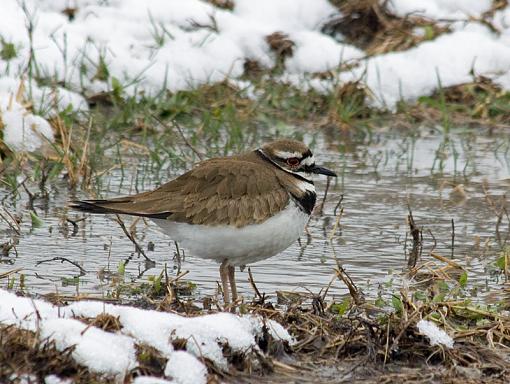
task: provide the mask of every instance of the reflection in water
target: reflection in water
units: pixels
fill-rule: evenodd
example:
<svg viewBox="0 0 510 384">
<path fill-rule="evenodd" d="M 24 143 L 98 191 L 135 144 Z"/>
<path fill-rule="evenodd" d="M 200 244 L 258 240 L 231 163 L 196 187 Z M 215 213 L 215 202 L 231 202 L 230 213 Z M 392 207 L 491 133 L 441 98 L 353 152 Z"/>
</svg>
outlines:
<svg viewBox="0 0 510 384">
<path fill-rule="evenodd" d="M 454 258 L 469 269 L 471 283 L 482 292 L 495 282 L 486 269 L 494 262 L 500 249 L 494 231 L 499 225 L 499 241 L 503 243 L 507 235 L 508 222 L 499 223 L 494 210 L 507 206 L 502 196 L 508 192 L 510 172 L 509 139 L 505 136 L 491 137 L 460 132 L 448 138 L 435 134 L 410 135 L 402 138 L 401 134 L 388 133 L 372 135 L 370 141 L 350 143 L 331 135 L 314 137 L 315 155 L 319 162 L 337 171 L 339 178 L 333 181 L 321 216 L 314 216 L 300 240 L 281 254 L 253 265 L 251 269 L 259 290 L 271 295 L 277 290 L 306 289 L 316 293 L 328 284 L 333 274 L 335 255 L 354 280 L 365 292 L 375 295 L 379 284 L 397 277 L 407 264 L 405 251 L 408 205 L 412 210 L 417 225 L 423 228 L 423 257 L 427 258 L 431 249 L 444 256 L 451 255 L 452 219 L 455 225 L 455 241 Z M 156 267 L 147 268 L 143 259 L 134 252 L 133 245 L 124 235 L 113 217 L 87 216 L 83 221 L 80 214 L 71 211 L 67 222 L 64 217 L 66 203 L 70 198 L 64 185 L 54 185 L 45 207 L 37 200 L 34 205 L 44 222 L 41 227 L 33 229 L 25 208 L 27 200 L 13 202 L 7 191 L 0 191 L 0 195 L 9 211 L 23 214 L 17 251 L 1 258 L 0 274 L 20 267 L 25 277 L 25 284 L 32 293 L 44 292 L 105 294 L 111 290 L 112 282 L 123 272 L 125 281 L 146 281 L 150 275 L 159 275 L 165 266 L 174 277 L 180 268 L 190 271 L 186 278 L 198 284 L 199 296 L 215 293 L 218 266 L 213 262 L 187 255 L 179 266 L 180 257 L 176 257 L 175 244 L 152 224 L 139 221 L 136 227 L 136 236 L 150 258 L 156 261 Z M 157 174 L 151 179 L 150 167 L 145 164 L 132 171 L 125 169 L 112 171 L 103 179 L 104 193 L 110 196 L 129 193 L 154 187 L 154 180 L 165 179 L 166 175 Z M 238 275 L 239 290 L 246 296 L 252 296 L 246 269 Z M 331 295 L 345 294 L 346 290 L 340 283 L 336 283 L 328 290 Z M 13 230 L 2 220 L 0 230 L 5 239 L 11 238 Z M 337 220 L 341 196 L 344 211 L 339 224 Z M 317 180 L 317 190 L 324 193 L 325 180 Z"/>
</svg>

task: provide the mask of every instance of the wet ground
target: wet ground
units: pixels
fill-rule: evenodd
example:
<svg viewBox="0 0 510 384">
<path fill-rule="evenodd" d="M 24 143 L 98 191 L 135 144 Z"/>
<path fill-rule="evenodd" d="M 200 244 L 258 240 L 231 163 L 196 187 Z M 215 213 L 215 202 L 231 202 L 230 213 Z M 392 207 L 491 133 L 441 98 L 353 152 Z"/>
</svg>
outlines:
<svg viewBox="0 0 510 384">
<path fill-rule="evenodd" d="M 339 173 L 338 179 L 332 181 L 322 215 L 318 211 L 310 221 L 307 234 L 280 255 L 252 265 L 252 271 L 259 290 L 273 296 L 279 290 L 317 293 L 330 282 L 337 259 L 366 294 L 376 295 L 379 283 L 399 280 L 399 273 L 407 266 L 406 253 L 409 249 L 407 215 L 410 206 L 418 226 L 423 227 L 423 260 L 433 260 L 428 254 L 434 248 L 437 253 L 468 266 L 470 286 L 478 293 L 488 292 L 501 278 L 495 272 L 494 263 L 509 231 L 509 222 L 505 215 L 498 225 L 498 214 L 506 204 L 503 199 L 510 186 L 510 138 L 506 133 L 488 135 L 484 130 L 468 133 L 458 129 L 446 136 L 443 132 L 426 130 L 412 135 L 390 132 L 367 135 L 357 140 L 321 134 L 305 138 L 314 142 L 313 149 L 317 160 Z M 135 247 L 126 237 L 113 217 L 83 215 L 66 209 L 66 203 L 73 197 L 63 183 L 51 185 L 49 200 L 35 200 L 34 207 L 44 224 L 34 229 L 27 209 L 28 195 L 20 187 L 19 196 L 6 189 L 0 189 L 0 197 L 6 210 L 21 217 L 19 244 L 0 260 L 0 274 L 17 269 L 17 273 L 0 280 L 3 288 L 10 283 L 19 288 L 22 273 L 25 289 L 32 293 L 90 294 L 96 296 L 108 296 L 114 292 L 117 280 L 112 278 L 126 259 L 124 281 L 145 282 L 152 276 L 159 275 L 166 264 L 170 275 L 176 275 L 175 244 L 151 223 L 138 222 L 136 235 L 147 254 L 157 264 L 148 270 L 143 258 L 133 253 Z M 182 170 L 167 169 L 153 176 L 142 161 L 133 159 L 132 165 L 106 172 L 102 178 L 101 197 L 111 197 L 155 187 L 155 179 L 177 174 Z M 197 284 L 196 296 L 201 297 L 216 293 L 219 265 L 186 254 L 180 270 L 189 272 L 185 278 Z M 238 286 L 243 295 L 251 297 L 253 293 L 246 270 L 237 274 Z M 0 223 L 2 243 L 15 236 L 3 218 Z M 328 292 L 335 296 L 347 293 L 346 288 L 336 281 Z M 326 179 L 317 178 L 317 189 L 321 195 L 326 187 Z M 335 223 L 340 210 L 337 206 L 342 196 L 343 215 L 335 231 Z M 85 216 L 75 230 L 65 217 L 75 221 Z M 47 261 L 59 256 L 79 265 L 83 271 L 68 261 Z M 36 193 L 38 184 L 26 182 L 28 189 Z M 78 198 L 90 197 L 79 191 Z M 125 218 L 128 228 L 132 220 Z M 452 231 L 455 235 L 452 250 Z"/>
</svg>

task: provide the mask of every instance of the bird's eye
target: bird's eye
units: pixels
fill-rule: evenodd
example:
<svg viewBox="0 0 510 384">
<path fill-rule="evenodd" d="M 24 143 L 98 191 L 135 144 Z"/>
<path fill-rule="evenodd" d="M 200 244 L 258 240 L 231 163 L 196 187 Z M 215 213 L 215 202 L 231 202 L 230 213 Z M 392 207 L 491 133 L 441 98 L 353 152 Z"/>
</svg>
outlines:
<svg viewBox="0 0 510 384">
<path fill-rule="evenodd" d="M 294 157 L 290 158 L 288 158 L 286 162 L 287 162 L 288 165 L 293 166 L 297 166 L 300 162 L 300 160 L 298 158 Z"/>
</svg>

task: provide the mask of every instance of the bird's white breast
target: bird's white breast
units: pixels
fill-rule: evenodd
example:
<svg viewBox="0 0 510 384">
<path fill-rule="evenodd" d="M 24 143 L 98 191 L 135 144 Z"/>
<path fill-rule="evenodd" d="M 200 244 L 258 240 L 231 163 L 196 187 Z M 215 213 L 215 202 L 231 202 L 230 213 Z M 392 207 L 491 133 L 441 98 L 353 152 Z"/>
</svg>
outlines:
<svg viewBox="0 0 510 384">
<path fill-rule="evenodd" d="M 194 255 L 202 258 L 213 259 L 220 262 L 227 258 L 230 264 L 235 266 L 248 264 L 268 258 L 284 250 L 299 238 L 309 218 L 310 217 L 291 200 L 285 209 L 261 223 L 238 228 L 224 225 L 219 226 L 195 225 L 174 222 L 162 219 L 153 219 L 153 221 L 161 227 L 163 231 Z"/>
</svg>

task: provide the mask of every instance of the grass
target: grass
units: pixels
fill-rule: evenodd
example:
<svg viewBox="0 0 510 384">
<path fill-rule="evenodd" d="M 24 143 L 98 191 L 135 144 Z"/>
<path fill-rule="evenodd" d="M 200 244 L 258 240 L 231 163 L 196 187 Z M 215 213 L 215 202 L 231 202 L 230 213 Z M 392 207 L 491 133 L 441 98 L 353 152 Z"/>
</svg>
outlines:
<svg viewBox="0 0 510 384">
<path fill-rule="evenodd" d="M 160 169 L 166 163 L 182 168 L 186 162 L 199 160 L 196 153 L 182 145 L 186 142 L 207 156 L 218 156 L 241 151 L 271 137 L 289 134 L 288 127 L 305 125 L 314 129 L 333 129 L 354 134 L 368 134 L 389 121 L 404 128 L 419 124 L 434 126 L 439 121 L 447 133 L 451 125 L 481 125 L 506 126 L 510 120 L 509 95 L 486 79 L 475 79 L 472 83 L 443 89 L 430 96 L 422 97 L 413 105 L 400 103 L 396 114 L 374 109 L 367 105 L 368 96 L 366 90 L 356 83 L 348 83 L 325 95 L 313 91 L 305 92 L 288 85 L 261 78 L 260 82 L 252 85 L 258 96 L 256 100 L 247 97 L 247 91 L 236 87 L 228 82 L 202 86 L 193 90 L 170 93 L 157 97 L 134 98 L 125 96 L 120 90 L 105 96 L 108 106 L 97 105 L 85 115 L 66 109 L 53 116 L 50 121 L 57 135 L 57 140 L 47 154 L 16 155 L 4 147 L 2 164 L 4 183 L 9 174 L 17 173 L 22 169 L 31 169 L 33 173 L 25 176 L 38 177 L 44 174 L 50 179 L 64 176 L 71 186 L 88 187 L 92 179 L 114 165 L 123 163 L 122 157 L 131 155 L 144 156 L 150 160 L 152 169 Z M 23 164 L 32 165 L 28 167 L 19 167 Z"/>
<path fill-rule="evenodd" d="M 228 344 L 222 350 L 230 368 L 225 372 L 206 359 L 209 375 L 208 379 L 235 382 L 281 381 L 298 378 L 304 382 L 314 382 L 319 375 L 329 382 L 341 382 L 347 378 L 370 381 L 373 377 L 394 382 L 435 380 L 453 382 L 462 378 L 476 377 L 478 382 L 503 383 L 509 372 L 507 358 L 510 345 L 510 318 L 503 302 L 493 305 L 475 303 L 469 296 L 467 288 L 468 274 L 458 273 L 463 267 L 444 258 L 433 263 L 420 263 L 405 273 L 415 277 L 414 283 L 405 288 L 394 287 L 390 284 L 382 287 L 377 298 L 369 299 L 355 286 L 345 270 L 339 265 L 335 271 L 337 280 L 329 284 L 346 284 L 351 292 L 340 301 L 326 299 L 327 286 L 319 295 L 311 294 L 295 296 L 285 305 L 275 305 L 261 296 L 254 283 L 254 298 L 243 303 L 239 309 L 240 313 L 257 315 L 280 322 L 296 338 L 297 343 L 292 347 L 272 339 L 267 335 L 259 340 L 260 353 L 231 354 Z M 0 339 L 0 378 L 4 379 L 13 375 L 32 375 L 39 378 L 51 373 L 80 382 L 114 382 L 114 378 L 96 377 L 72 360 L 72 348 L 60 353 L 51 342 L 39 339 L 37 333 L 22 330 L 12 326 L 3 326 Z M 195 316 L 221 310 L 221 303 L 210 303 L 207 309 L 201 309 L 175 291 L 174 283 L 159 276 L 149 279 L 152 283 L 147 300 L 137 304 L 143 307 Z M 127 381 L 143 373 L 162 377 L 167 360 L 154 349 L 140 344 L 137 348 L 138 367 L 128 373 Z M 429 338 L 418 331 L 417 324 L 422 318 L 431 321 L 454 338 L 454 348 L 431 344 Z M 108 314 L 102 314 L 95 317 L 77 319 L 108 332 L 119 332 L 121 325 L 118 319 Z M 186 348 L 187 340 L 175 338 L 172 343 L 177 350 Z M 57 304 L 64 303 L 67 298 L 56 295 L 51 298 Z M 424 378 L 419 376 L 425 365 L 429 374 Z"/>
</svg>

